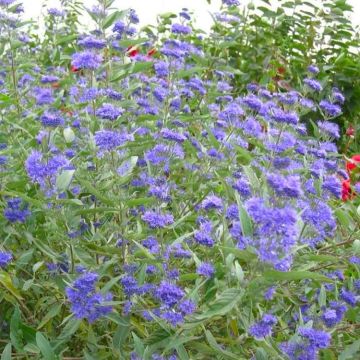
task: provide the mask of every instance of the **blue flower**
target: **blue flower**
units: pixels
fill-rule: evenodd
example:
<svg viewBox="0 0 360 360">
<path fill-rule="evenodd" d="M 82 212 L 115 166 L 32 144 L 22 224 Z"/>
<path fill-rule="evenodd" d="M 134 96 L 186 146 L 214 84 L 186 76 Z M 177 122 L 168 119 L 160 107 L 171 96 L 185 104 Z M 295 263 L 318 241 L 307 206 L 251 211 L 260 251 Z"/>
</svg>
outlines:
<svg viewBox="0 0 360 360">
<path fill-rule="evenodd" d="M 59 113 L 60 112 L 54 111 L 46 111 L 40 118 L 41 122 L 43 126 L 54 127 L 60 126 L 64 125 L 64 120 Z"/>
<path fill-rule="evenodd" d="M 186 136 L 173 130 L 165 128 L 162 128 L 160 132 L 161 135 L 164 139 L 174 141 L 180 143 L 184 142 L 187 139 Z"/>
<path fill-rule="evenodd" d="M 113 150 L 118 147 L 126 143 L 129 138 L 127 133 L 120 133 L 115 131 L 107 130 L 100 130 L 95 133 L 94 137 L 96 145 L 102 150 L 109 151 Z"/>
<path fill-rule="evenodd" d="M 318 124 L 317 124 L 320 131 L 327 135 L 336 139 L 340 138 L 339 127 L 337 124 L 326 121 L 322 121 L 324 122 L 318 122 Z"/>
<path fill-rule="evenodd" d="M 209 263 L 205 262 L 202 263 L 201 262 L 197 268 L 197 273 L 202 276 L 211 278 L 214 274 L 215 271 L 213 265 Z"/>
<path fill-rule="evenodd" d="M 4 211 L 4 215 L 7 220 L 12 223 L 18 222 L 23 223 L 26 221 L 27 217 L 31 214 L 26 205 L 23 204 L 21 198 L 14 198 L 12 199 L 7 201 L 8 206 Z"/>
<path fill-rule="evenodd" d="M 124 109 L 116 107 L 113 105 L 108 103 L 104 103 L 101 107 L 96 110 L 96 116 L 103 119 L 108 120 L 114 121 L 115 120 L 124 113 Z"/>
<path fill-rule="evenodd" d="M 209 195 L 202 201 L 201 205 L 202 209 L 207 210 L 207 211 L 212 209 L 221 210 L 223 207 L 223 203 L 222 199 L 217 196 L 213 195 Z"/>
<path fill-rule="evenodd" d="M 173 24 L 171 28 L 171 32 L 175 34 L 182 34 L 186 35 L 191 33 L 191 31 L 192 31 L 190 27 L 186 25 L 176 23 L 174 24 Z"/>
<path fill-rule="evenodd" d="M 321 318 L 324 323 L 327 327 L 332 327 L 339 323 L 342 319 L 344 315 L 347 310 L 347 307 L 338 302 L 332 301 L 334 302 L 330 302 L 330 307 L 324 310 L 323 315 L 322 313 Z"/>
<path fill-rule="evenodd" d="M 154 63 L 154 69 L 157 76 L 162 77 L 167 77 L 169 73 L 169 65 L 167 62 L 163 61 L 158 61 Z"/>
<path fill-rule="evenodd" d="M 102 56 L 94 52 L 90 51 L 83 51 L 85 52 L 74 53 L 72 57 L 71 65 L 78 69 L 86 69 L 95 70 L 100 67 L 100 66 L 102 62 Z"/>
<path fill-rule="evenodd" d="M 309 72 L 313 74 L 315 74 L 319 73 L 319 69 L 316 65 L 312 64 L 310 65 L 309 65 L 307 69 L 308 71 Z"/>
<path fill-rule="evenodd" d="M 200 224 L 200 229 L 195 232 L 194 237 L 196 242 L 200 244 L 205 246 L 210 247 L 214 246 L 215 241 L 212 237 L 212 231 L 213 227 L 211 221 L 204 219 L 206 220 L 201 221 Z"/>
<path fill-rule="evenodd" d="M 270 186 L 274 189 L 277 195 L 282 196 L 296 198 L 302 195 L 300 177 L 296 175 L 283 176 L 279 174 L 269 174 L 267 177 L 267 181 Z"/>
<path fill-rule="evenodd" d="M 51 75 L 45 75 L 43 76 L 42 76 L 40 81 L 44 84 L 49 83 L 55 83 L 59 81 L 59 77 Z"/>
<path fill-rule="evenodd" d="M 312 345 L 317 349 L 324 349 L 330 346 L 331 337 L 330 334 L 327 333 L 321 330 L 319 330 L 311 328 L 299 328 L 299 335 L 308 340 L 311 345 Z"/>
<path fill-rule="evenodd" d="M 78 41 L 78 45 L 88 49 L 101 49 L 105 47 L 106 45 L 106 44 L 105 40 L 99 39 L 93 36 L 86 36 L 86 37 Z"/>
<path fill-rule="evenodd" d="M 358 299 L 356 295 L 352 292 L 343 288 L 342 288 L 340 292 L 340 298 L 348 304 L 353 307 L 355 307 L 358 301 Z"/>
<path fill-rule="evenodd" d="M 184 297 L 185 293 L 180 287 L 167 281 L 162 281 L 156 289 L 155 291 L 155 295 L 158 300 L 161 301 L 162 305 L 171 308 L 178 304 L 183 297 Z"/>
<path fill-rule="evenodd" d="M 149 210 L 143 214 L 142 219 L 144 221 L 148 224 L 149 227 L 153 229 L 158 228 L 163 228 L 167 226 L 172 224 L 174 221 L 173 215 L 168 213 L 163 214 L 157 211 Z"/>
<path fill-rule="evenodd" d="M 101 317 L 105 316 L 112 311 L 112 307 L 104 304 L 104 303 L 112 300 L 112 296 L 110 292 L 105 295 L 96 292 L 95 286 L 99 276 L 95 273 L 86 272 L 82 274 L 73 284 L 65 289 L 67 297 L 71 304 L 71 310 L 74 314 L 76 318 L 81 319 L 87 318 L 91 323 Z"/>
<path fill-rule="evenodd" d="M 10 263 L 13 258 L 12 254 L 10 252 L 0 251 L 0 268 L 4 268 Z"/>
<path fill-rule="evenodd" d="M 277 321 L 276 317 L 270 314 L 265 314 L 260 321 L 252 325 L 249 329 L 249 333 L 254 337 L 259 340 L 261 340 L 267 336 L 270 336 L 272 331 L 272 327 L 277 323 Z"/>
<path fill-rule="evenodd" d="M 305 80 L 304 78 L 304 83 L 310 88 L 315 91 L 319 92 L 322 91 L 323 88 L 321 84 L 317 80 L 310 78 L 306 78 Z"/>
<path fill-rule="evenodd" d="M 328 101 L 329 100 L 322 100 L 319 105 L 323 109 L 325 113 L 331 117 L 335 117 L 341 114 L 341 107 Z"/>
<path fill-rule="evenodd" d="M 240 5 L 240 4 L 239 0 L 222 0 L 223 4 L 227 5 L 228 6 L 236 6 Z"/>
<path fill-rule="evenodd" d="M 326 190 L 332 194 L 337 198 L 340 199 L 341 197 L 342 192 L 341 183 L 339 179 L 335 176 L 328 176 L 324 178 L 322 185 L 322 189 L 325 190 Z"/>
</svg>

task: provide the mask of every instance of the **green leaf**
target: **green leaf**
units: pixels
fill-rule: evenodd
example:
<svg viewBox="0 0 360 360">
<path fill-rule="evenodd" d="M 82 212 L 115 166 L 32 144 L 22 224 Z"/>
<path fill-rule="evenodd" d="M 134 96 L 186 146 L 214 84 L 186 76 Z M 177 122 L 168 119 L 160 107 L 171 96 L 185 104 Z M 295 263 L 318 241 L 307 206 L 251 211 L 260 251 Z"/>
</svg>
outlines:
<svg viewBox="0 0 360 360">
<path fill-rule="evenodd" d="M 37 332 L 36 335 L 36 343 L 45 359 L 48 360 L 55 360 L 56 358 L 55 354 L 49 342 L 41 332 Z"/>
<path fill-rule="evenodd" d="M 6 289 L 8 291 L 14 296 L 18 299 L 22 299 L 21 295 L 17 289 L 13 284 L 12 280 L 10 276 L 7 272 L 1 271 L 0 274 L 0 285 Z"/>
<path fill-rule="evenodd" d="M 253 234 L 253 229 L 252 220 L 243 206 L 239 195 L 238 192 L 234 192 L 238 207 L 239 211 L 239 217 L 241 225 L 242 232 L 244 236 L 251 237 Z"/>
<path fill-rule="evenodd" d="M 110 199 L 104 195 L 88 181 L 87 180 L 76 177 L 77 181 L 88 191 L 93 195 L 95 195 L 97 199 L 108 205 L 113 206 L 115 205 L 115 201 L 114 201 Z"/>
<path fill-rule="evenodd" d="M 144 345 L 140 338 L 133 332 L 132 331 L 132 335 L 134 343 L 134 347 L 137 354 L 138 355 L 142 357 L 144 353 L 145 349 Z"/>
<path fill-rule="evenodd" d="M 239 358 L 239 356 L 232 353 L 226 350 L 225 350 L 220 346 L 219 345 L 216 340 L 212 334 L 209 330 L 206 330 L 205 333 L 206 338 L 208 343 L 213 350 L 215 350 L 216 353 L 221 355 L 227 359 L 233 359 L 238 360 Z"/>
<path fill-rule="evenodd" d="M 226 253 L 228 252 L 234 254 L 236 258 L 237 258 L 246 262 L 249 262 L 257 258 L 257 256 L 253 253 L 247 250 L 241 250 L 235 247 L 219 246 L 220 249 L 223 249 Z"/>
<path fill-rule="evenodd" d="M 120 46 L 128 48 L 128 47 L 142 44 L 148 41 L 148 38 L 140 38 L 131 40 L 133 39 L 120 40 L 119 43 Z M 138 62 L 141 64 L 149 64 L 149 62 Z M 150 61 L 150 65 L 152 66 L 152 64 Z"/>
<path fill-rule="evenodd" d="M 75 170 L 63 170 L 57 178 L 56 181 L 56 185 L 57 189 L 59 192 L 63 192 L 68 189 L 69 186 L 72 180 Z"/>
<path fill-rule="evenodd" d="M 63 130 L 63 134 L 66 142 L 68 143 L 72 143 L 75 139 L 76 137 L 74 131 L 70 128 L 72 127 L 67 127 Z"/>
<path fill-rule="evenodd" d="M 175 335 L 177 336 L 169 337 L 168 339 L 168 343 L 166 347 L 164 348 L 164 352 L 174 349 L 180 345 L 182 345 L 188 342 L 193 341 L 200 339 L 200 337 L 190 336 L 183 336 Z"/>
<path fill-rule="evenodd" d="M 339 354 L 338 360 L 349 360 L 359 358 L 360 355 L 360 340 L 357 340 L 351 344 L 346 346 L 344 350 Z M 359 355 L 359 356 L 355 356 L 355 355 Z"/>
<path fill-rule="evenodd" d="M 124 177 L 125 177 L 131 174 L 134 169 L 136 166 L 138 160 L 138 156 L 133 156 L 129 159 L 124 161 L 120 166 L 120 167 L 124 167 L 125 171 L 119 176 Z"/>
<path fill-rule="evenodd" d="M 208 309 L 203 310 L 200 314 L 189 317 L 189 322 L 201 322 L 208 319 L 215 317 L 224 315 L 231 311 L 241 298 L 245 292 L 241 289 L 231 288 L 226 290 L 220 294 L 216 300 L 208 306 Z M 186 325 L 183 326 L 186 327 Z"/>
<path fill-rule="evenodd" d="M 74 40 L 78 38 L 78 35 L 76 34 L 70 34 L 72 35 L 63 36 L 57 39 L 56 44 L 57 45 L 65 44 L 65 43 L 69 44 L 70 43 Z"/>
<path fill-rule="evenodd" d="M 37 330 L 39 330 L 45 325 L 53 318 L 57 316 L 59 314 L 62 307 L 62 305 L 60 304 L 53 304 L 50 308 L 50 309 L 44 317 L 39 325 L 38 324 Z"/>
<path fill-rule="evenodd" d="M 129 10 L 124 10 L 122 11 L 116 11 L 108 15 L 103 21 L 102 25 L 103 29 L 107 29 L 108 28 L 115 23 L 115 21 L 122 18 L 126 16 Z"/>
<path fill-rule="evenodd" d="M 269 271 L 265 271 L 263 275 L 265 279 L 277 281 L 297 281 L 306 279 L 310 279 L 318 281 L 328 282 L 332 282 L 334 281 L 321 274 L 308 271 L 296 271 L 282 272 L 274 270 L 267 270 Z"/>
<path fill-rule="evenodd" d="M 21 320 L 20 317 L 20 312 L 18 307 L 16 307 L 10 321 L 10 335 L 11 343 L 19 353 L 23 351 L 23 346 L 21 334 L 20 329 Z"/>
<path fill-rule="evenodd" d="M 129 322 L 118 314 L 113 312 L 112 312 L 105 317 L 118 325 L 120 325 L 124 327 L 129 326 Z"/>
<path fill-rule="evenodd" d="M 3 351 L 1 356 L 1 360 L 11 360 L 12 358 L 12 348 L 11 343 L 8 343 L 5 347 Z"/>
</svg>

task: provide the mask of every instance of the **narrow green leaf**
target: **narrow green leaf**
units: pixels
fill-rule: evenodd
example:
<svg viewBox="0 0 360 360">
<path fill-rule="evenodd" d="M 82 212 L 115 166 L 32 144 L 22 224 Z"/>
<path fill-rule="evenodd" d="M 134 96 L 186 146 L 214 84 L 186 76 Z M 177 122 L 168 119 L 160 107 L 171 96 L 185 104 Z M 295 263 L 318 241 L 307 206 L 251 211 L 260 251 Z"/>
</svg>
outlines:
<svg viewBox="0 0 360 360">
<path fill-rule="evenodd" d="M 75 170 L 63 170 L 59 175 L 56 180 L 56 186 L 58 191 L 61 192 L 66 191 L 69 186 L 72 180 Z"/>
<path fill-rule="evenodd" d="M 333 282 L 332 280 L 325 276 L 321 274 L 308 271 L 295 271 L 283 272 L 272 270 L 267 270 L 269 271 L 265 271 L 263 275 L 265 279 L 279 281 L 297 281 L 306 279 L 310 279 L 318 281 L 329 282 Z"/>
<path fill-rule="evenodd" d="M 3 351 L 1 356 L 1 360 L 11 360 L 12 358 L 12 348 L 11 343 L 8 343 L 5 347 Z"/>
<path fill-rule="evenodd" d="M 213 335 L 212 334 L 209 330 L 206 330 L 205 333 L 206 338 L 208 343 L 213 350 L 218 354 L 222 355 L 224 358 L 229 359 L 233 359 L 238 360 L 239 358 L 239 356 L 232 353 L 228 351 L 223 349 L 217 342 Z"/>
<path fill-rule="evenodd" d="M 346 346 L 344 350 L 339 354 L 338 360 L 349 360 L 359 358 L 360 354 L 360 340 L 357 340 L 351 344 Z"/>
<path fill-rule="evenodd" d="M 55 354 L 49 342 L 41 332 L 37 332 L 36 335 L 36 342 L 42 354 L 46 360 L 55 360 L 56 358 Z"/>
</svg>

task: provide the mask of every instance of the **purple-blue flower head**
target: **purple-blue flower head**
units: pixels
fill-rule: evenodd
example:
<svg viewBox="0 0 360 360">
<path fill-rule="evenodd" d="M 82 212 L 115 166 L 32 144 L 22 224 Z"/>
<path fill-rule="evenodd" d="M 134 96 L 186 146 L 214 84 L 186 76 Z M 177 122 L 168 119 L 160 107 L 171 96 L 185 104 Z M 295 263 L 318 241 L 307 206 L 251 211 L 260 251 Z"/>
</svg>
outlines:
<svg viewBox="0 0 360 360">
<path fill-rule="evenodd" d="M 299 333 L 303 338 L 307 339 L 310 343 L 312 345 L 317 349 L 324 349 L 328 347 L 329 347 L 331 340 L 331 335 L 324 331 L 311 328 L 299 328 Z"/>
<path fill-rule="evenodd" d="M 223 202 L 222 199 L 215 195 L 209 195 L 202 201 L 201 205 L 202 209 L 207 210 L 207 211 L 212 209 L 221 210 L 222 210 L 223 206 Z"/>
<path fill-rule="evenodd" d="M 4 251 L 0 251 L 0 268 L 4 268 L 10 263 L 13 258 L 12 254 L 9 252 Z"/>
<path fill-rule="evenodd" d="M 101 118 L 102 119 L 113 121 L 115 120 L 124 113 L 124 109 L 117 107 L 109 103 L 103 103 L 101 107 L 97 109 L 95 113 L 97 117 Z"/>
<path fill-rule="evenodd" d="M 322 185 L 322 189 L 327 191 L 333 195 L 340 200 L 342 191 L 341 182 L 338 178 L 337 176 L 331 175 L 332 176 L 327 176 L 323 181 Z"/>
<path fill-rule="evenodd" d="M 102 56 L 92 51 L 87 50 L 82 52 L 74 53 L 72 57 L 71 65 L 78 69 L 84 69 L 95 70 L 100 67 L 101 64 L 103 59 Z"/>
<path fill-rule="evenodd" d="M 99 276 L 95 273 L 86 272 L 76 279 L 72 285 L 67 287 L 65 291 L 71 306 L 71 310 L 74 314 L 76 318 L 80 319 L 87 318 L 91 323 L 101 317 L 105 316 L 112 311 L 112 307 L 104 304 L 104 303 L 112 300 L 112 296 L 111 293 L 103 294 L 96 292 L 95 286 Z"/>
<path fill-rule="evenodd" d="M 284 176 L 280 174 L 269 174 L 267 177 L 268 184 L 273 188 L 277 195 L 296 198 L 302 195 L 300 177 L 296 175 L 292 175 Z"/>
<path fill-rule="evenodd" d="M 154 63 L 154 68 L 155 72 L 158 77 L 167 77 L 169 73 L 169 65 L 167 62 L 163 61 L 158 61 Z"/>
<path fill-rule="evenodd" d="M 164 139 L 174 141 L 180 143 L 184 142 L 186 140 L 186 136 L 176 131 L 170 129 L 164 128 L 159 132 Z"/>
<path fill-rule="evenodd" d="M 223 4 L 227 5 L 228 6 L 236 6 L 240 5 L 240 4 L 239 0 L 222 0 Z"/>
<path fill-rule="evenodd" d="M 192 30 L 191 29 L 189 26 L 177 23 L 176 23 L 171 26 L 171 32 L 175 34 L 181 34 L 185 35 L 190 34 Z"/>
<path fill-rule="evenodd" d="M 327 115 L 331 117 L 335 117 L 341 114 L 341 107 L 328 101 L 329 100 L 322 100 L 319 105 L 320 105 L 320 107 L 325 113 Z"/>
<path fill-rule="evenodd" d="M 310 78 L 306 78 L 305 80 L 304 78 L 304 83 L 311 89 L 317 92 L 323 91 L 322 90 L 323 88 L 321 84 L 317 80 Z"/>
<path fill-rule="evenodd" d="M 342 288 L 340 292 L 340 298 L 352 307 L 355 307 L 356 305 L 359 301 L 359 297 L 358 297 L 352 292 L 351 291 L 344 288 Z"/>
<path fill-rule="evenodd" d="M 250 335 L 251 335 L 257 339 L 260 340 L 264 339 L 266 336 L 270 336 L 272 331 L 272 327 L 277 323 L 277 318 L 274 316 L 270 314 L 264 314 L 261 320 L 251 326 L 250 325 L 249 331 Z"/>
<path fill-rule="evenodd" d="M 201 262 L 197 268 L 197 271 L 196 271 L 199 275 L 210 278 L 213 276 L 215 271 L 213 265 L 209 263 L 205 262 Z"/>
<path fill-rule="evenodd" d="M 97 37 L 91 36 L 86 36 L 78 41 L 78 45 L 87 49 L 101 49 L 105 47 L 106 45 L 106 44 L 105 40 L 96 38 Z"/>
<path fill-rule="evenodd" d="M 96 145 L 102 150 L 109 151 L 113 150 L 118 147 L 126 143 L 129 139 L 129 138 L 128 134 L 115 131 L 107 130 L 100 130 L 95 133 L 94 137 Z"/>
<path fill-rule="evenodd" d="M 147 210 L 142 216 L 142 220 L 146 222 L 150 228 L 154 229 L 157 228 L 163 228 L 167 226 L 172 224 L 174 221 L 173 215 L 169 213 L 160 213 L 159 211 Z"/>
<path fill-rule="evenodd" d="M 180 287 L 167 281 L 163 281 L 158 285 L 160 286 L 156 287 L 155 294 L 156 298 L 162 303 L 162 305 L 170 308 L 173 307 L 179 303 L 180 303 L 180 300 L 184 297 L 185 293 Z"/>
<path fill-rule="evenodd" d="M 31 214 L 27 207 L 27 205 L 24 205 L 22 199 L 20 198 L 14 198 L 6 201 L 8 206 L 4 211 L 4 216 L 9 222 L 13 223 L 17 222 L 24 223 L 29 215 Z"/>
<path fill-rule="evenodd" d="M 307 69 L 309 73 L 315 74 L 319 73 L 319 69 L 316 65 L 312 64 L 310 65 L 309 65 Z"/>
<path fill-rule="evenodd" d="M 347 310 L 346 306 L 338 302 L 332 301 L 329 308 L 325 309 L 321 317 L 322 320 L 327 327 L 332 327 L 339 323 L 342 319 L 344 315 Z"/>
<path fill-rule="evenodd" d="M 45 111 L 41 117 L 40 118 L 42 125 L 46 127 L 55 127 L 64 125 L 64 120 L 58 111 Z"/>
<path fill-rule="evenodd" d="M 317 123 L 319 130 L 326 135 L 332 137 L 336 139 L 340 138 L 340 130 L 338 125 L 334 123 L 326 121 L 322 121 Z"/>
<path fill-rule="evenodd" d="M 43 76 L 42 76 L 40 81 L 44 84 L 49 83 L 55 83 L 59 81 L 59 77 L 51 75 L 45 75 Z"/>
</svg>

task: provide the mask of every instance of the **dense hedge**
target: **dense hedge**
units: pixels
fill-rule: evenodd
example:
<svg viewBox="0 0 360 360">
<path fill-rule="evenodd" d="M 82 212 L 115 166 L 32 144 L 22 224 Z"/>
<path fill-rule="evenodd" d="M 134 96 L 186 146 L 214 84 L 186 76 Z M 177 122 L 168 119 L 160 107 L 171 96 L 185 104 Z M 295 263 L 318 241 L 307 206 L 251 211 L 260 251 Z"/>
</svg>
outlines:
<svg viewBox="0 0 360 360">
<path fill-rule="evenodd" d="M 290 50 L 301 42 L 298 14 L 259 8 L 263 15 L 240 7 L 237 0 L 224 0 L 210 35 L 194 28 L 189 10 L 159 16 L 158 27 L 147 26 L 141 29 L 136 11 L 112 9 L 112 0 L 101 0 L 89 10 L 76 0 L 63 1 L 63 9 L 47 9 L 44 35 L 35 23 L 21 21 L 22 6 L 11 0 L 0 0 L 1 61 L 0 84 L 0 207 L 0 343 L 1 359 L 308 359 L 356 359 L 359 354 L 360 243 L 359 156 L 344 159 L 336 144 L 343 131 L 336 122 L 352 107 L 344 95 L 356 90 L 356 78 L 345 86 L 340 80 L 341 61 L 329 56 L 338 50 L 329 39 L 317 56 L 309 45 L 306 58 Z M 80 15 L 86 12 L 92 19 L 93 29 L 82 30 Z M 314 40 L 326 30 L 314 28 Z M 263 54 L 272 50 L 271 58 Z M 356 127 L 354 117 L 348 120 Z"/>
</svg>

